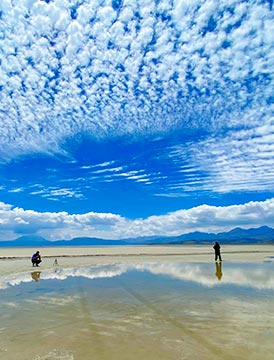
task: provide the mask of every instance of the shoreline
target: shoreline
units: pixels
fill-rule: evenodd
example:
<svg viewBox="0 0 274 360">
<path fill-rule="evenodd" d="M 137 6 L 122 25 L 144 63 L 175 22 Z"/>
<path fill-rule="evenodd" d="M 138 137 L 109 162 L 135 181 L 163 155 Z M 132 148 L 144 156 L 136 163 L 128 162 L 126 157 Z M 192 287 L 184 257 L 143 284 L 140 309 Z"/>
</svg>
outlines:
<svg viewBox="0 0 274 360">
<path fill-rule="evenodd" d="M 192 256 L 207 255 L 211 256 L 213 252 L 205 252 L 201 253 L 197 252 L 191 253 L 184 253 L 180 254 L 176 253 L 160 253 L 156 254 L 146 253 L 140 253 L 136 254 L 132 253 L 110 254 L 73 254 L 43 255 L 43 259 L 53 259 L 57 257 L 60 258 L 69 258 L 102 257 L 109 257 L 107 256 L 116 257 L 130 257 L 141 256 L 139 257 L 148 256 L 164 256 L 162 257 L 169 256 Z M 2 256 L 0 254 L 0 260 L 11 260 L 26 259 L 30 259 L 30 256 L 12 256 L 14 255 Z M 241 251 L 240 254 L 263 254 L 270 253 L 274 255 L 274 251 L 250 250 L 246 251 Z M 228 251 L 230 252 L 223 251 L 222 254 L 239 254 L 239 251 Z"/>
<path fill-rule="evenodd" d="M 0 276 L 8 276 L 23 273 L 37 271 L 41 272 L 58 268 L 82 268 L 90 266 L 96 266 L 114 264 L 118 264 L 157 263 L 172 263 L 177 262 L 194 263 L 215 263 L 214 258 L 214 251 L 211 246 L 189 246 L 185 245 L 179 246 L 156 246 L 137 246 L 93 247 L 44 247 L 39 248 L 42 258 L 42 262 L 39 267 L 33 267 L 30 260 L 31 256 L 38 248 L 0 248 Z M 224 265 L 230 262 L 250 262 L 254 263 L 274 261 L 274 245 L 223 245 L 221 251 Z"/>
<path fill-rule="evenodd" d="M 136 246 L 128 246 L 92 247 L 81 246 L 73 247 L 40 247 L 39 250 L 43 260 L 57 258 L 70 259 L 83 258 L 89 259 L 96 258 L 121 258 L 136 257 L 140 258 L 145 257 L 183 257 L 185 261 L 198 261 L 205 260 L 209 261 L 212 259 L 214 252 L 211 245 L 171 245 L 165 246 L 161 245 L 145 246 Z M 252 260 L 257 257 L 259 261 L 269 255 L 274 255 L 274 245 L 259 245 L 223 245 L 220 251 L 227 260 L 240 259 L 244 261 L 252 258 Z M 0 260 L 21 260 L 30 259 L 31 255 L 37 250 L 35 247 L 0 248 Z"/>
</svg>

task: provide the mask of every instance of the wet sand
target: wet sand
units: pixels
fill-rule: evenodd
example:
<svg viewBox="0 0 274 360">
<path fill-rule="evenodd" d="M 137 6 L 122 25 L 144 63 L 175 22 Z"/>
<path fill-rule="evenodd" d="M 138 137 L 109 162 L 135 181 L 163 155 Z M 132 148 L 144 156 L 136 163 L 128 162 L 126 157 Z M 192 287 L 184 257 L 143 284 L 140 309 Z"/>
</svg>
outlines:
<svg viewBox="0 0 274 360">
<path fill-rule="evenodd" d="M 212 246 L 152 246 L 108 247 L 40 248 L 43 260 L 41 267 L 33 268 L 30 262 L 30 256 L 37 248 L 0 249 L 0 287 L 1 297 L 0 358 L 7 360 L 81 360 L 91 359 L 136 360 L 142 358 L 149 360 L 169 359 L 232 360 L 273 359 L 274 313 L 274 271 L 274 246 L 222 246 L 223 263 L 214 263 L 214 254 Z M 56 258 L 59 265 L 53 265 Z M 32 319 L 40 319 L 33 323 Z"/>
<path fill-rule="evenodd" d="M 165 261 L 144 262 L 145 256 L 140 256 L 140 262 L 70 268 L 58 268 L 41 271 L 41 277 L 28 271 L 21 273 L 0 276 L 1 301 L 0 314 L 1 323 L 0 332 L 0 358 L 7 360 L 83 360 L 91 359 L 106 360 L 133 360 L 144 359 L 148 360 L 185 359 L 214 360 L 242 360 L 273 359 L 274 314 L 274 262 L 238 262 L 228 261 L 223 264 L 222 276 L 217 277 L 217 263 Z"/>
<path fill-rule="evenodd" d="M 56 258 L 59 266 L 64 267 L 109 264 L 125 262 L 156 261 L 210 262 L 214 261 L 214 252 L 211 245 L 199 246 L 184 246 L 120 246 L 98 247 L 49 247 L 39 248 L 42 258 L 41 269 L 49 269 L 53 267 Z M 225 245 L 221 247 L 222 253 L 223 261 L 228 262 L 232 261 L 243 262 L 253 262 L 272 261 L 272 256 L 274 256 L 274 245 Z M 30 260 L 31 255 L 37 250 L 36 248 L 25 247 L 21 248 L 0 248 L 0 275 L 17 272 L 26 271 L 32 268 Z"/>
</svg>

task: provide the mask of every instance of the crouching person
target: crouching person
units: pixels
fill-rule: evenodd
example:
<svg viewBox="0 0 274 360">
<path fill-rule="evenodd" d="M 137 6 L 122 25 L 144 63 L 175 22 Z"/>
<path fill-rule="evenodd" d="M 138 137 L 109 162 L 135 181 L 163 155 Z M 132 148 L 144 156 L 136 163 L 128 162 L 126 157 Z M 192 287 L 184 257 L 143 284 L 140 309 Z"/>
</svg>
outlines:
<svg viewBox="0 0 274 360">
<path fill-rule="evenodd" d="M 41 258 L 39 251 L 38 251 L 32 255 L 31 261 L 33 266 L 39 266 L 39 265 L 41 262 L 42 261 Z"/>
</svg>

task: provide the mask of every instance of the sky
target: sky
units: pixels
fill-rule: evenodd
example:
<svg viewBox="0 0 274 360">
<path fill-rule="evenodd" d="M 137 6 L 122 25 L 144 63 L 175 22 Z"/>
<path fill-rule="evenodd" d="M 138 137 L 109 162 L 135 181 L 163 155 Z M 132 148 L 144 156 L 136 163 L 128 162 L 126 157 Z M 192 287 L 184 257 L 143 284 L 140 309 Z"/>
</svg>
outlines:
<svg viewBox="0 0 274 360">
<path fill-rule="evenodd" d="M 272 0 L 111 0 L 1 0 L 0 7 L 0 240 L 11 240 L 24 235 L 38 235 L 50 240 L 68 239 L 81 236 L 119 239 L 131 237 L 177 235 L 195 231 L 217 232 L 228 231 L 236 227 L 274 226 L 274 17 Z"/>
</svg>

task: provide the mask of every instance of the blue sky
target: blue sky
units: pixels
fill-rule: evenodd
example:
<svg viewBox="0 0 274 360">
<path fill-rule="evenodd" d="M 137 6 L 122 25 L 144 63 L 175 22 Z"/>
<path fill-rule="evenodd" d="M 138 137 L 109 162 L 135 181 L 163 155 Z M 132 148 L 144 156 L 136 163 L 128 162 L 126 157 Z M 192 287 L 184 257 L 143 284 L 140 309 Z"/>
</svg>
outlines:
<svg viewBox="0 0 274 360">
<path fill-rule="evenodd" d="M 175 235 L 197 230 L 217 232 L 229 230 L 236 226 L 249 227 L 264 225 L 274 226 L 274 117 L 273 75 L 274 71 L 274 21 L 272 1 L 154 0 L 93 0 L 24 0 L 16 1 L 2 0 L 0 6 L 0 208 L 0 240 L 13 239 L 22 235 L 40 235 L 50 239 L 69 239 L 76 236 L 94 236 L 114 239 L 150 235 Z"/>
</svg>

